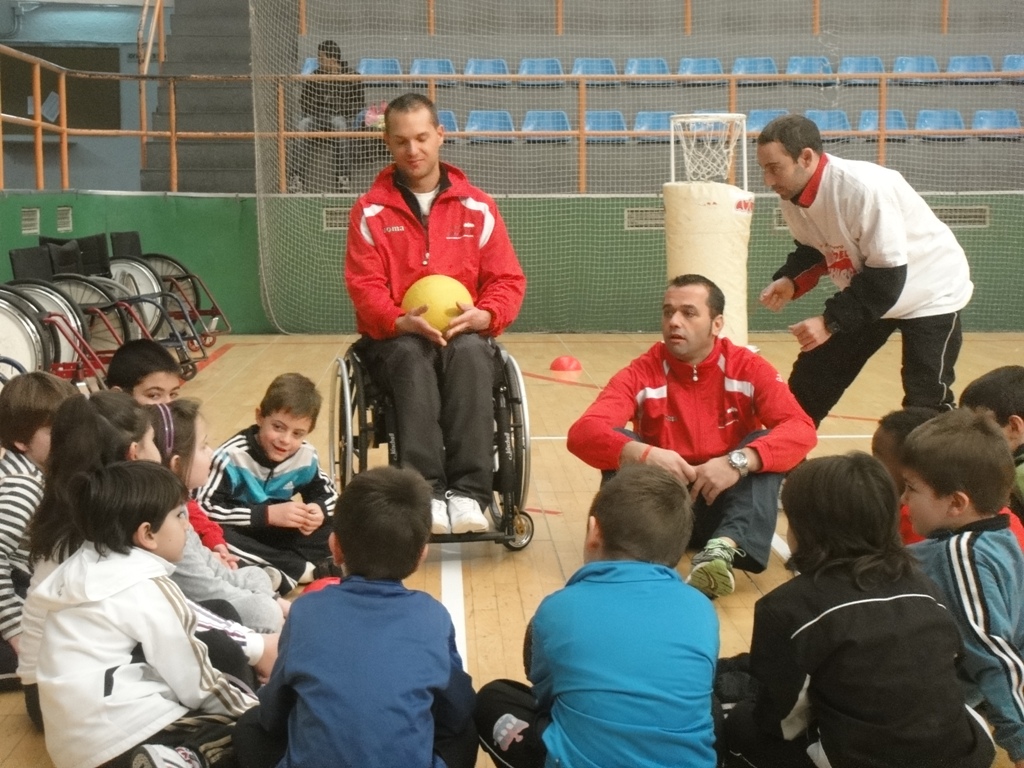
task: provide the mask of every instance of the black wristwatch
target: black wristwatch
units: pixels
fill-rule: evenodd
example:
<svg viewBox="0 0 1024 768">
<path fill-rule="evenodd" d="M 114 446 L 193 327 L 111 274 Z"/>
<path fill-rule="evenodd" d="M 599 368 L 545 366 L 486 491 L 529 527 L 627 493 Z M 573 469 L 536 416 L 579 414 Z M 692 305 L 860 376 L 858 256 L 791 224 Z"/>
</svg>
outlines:
<svg viewBox="0 0 1024 768">
<path fill-rule="evenodd" d="M 841 326 L 837 320 L 830 320 L 825 317 L 825 328 L 831 335 L 835 335 L 841 331 Z"/>
<path fill-rule="evenodd" d="M 749 472 L 749 463 L 746 454 L 741 450 L 737 449 L 727 454 L 727 460 L 730 466 L 738 471 L 741 478 L 746 477 Z"/>
</svg>

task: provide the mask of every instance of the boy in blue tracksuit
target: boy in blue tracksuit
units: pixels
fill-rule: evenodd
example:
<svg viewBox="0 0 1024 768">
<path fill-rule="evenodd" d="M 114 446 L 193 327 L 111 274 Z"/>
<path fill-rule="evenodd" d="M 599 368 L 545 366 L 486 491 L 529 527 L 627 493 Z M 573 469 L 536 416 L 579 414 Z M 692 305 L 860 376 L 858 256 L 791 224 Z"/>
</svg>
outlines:
<svg viewBox="0 0 1024 768">
<path fill-rule="evenodd" d="M 598 493 L 591 507 L 584 547 L 584 563 L 564 588 L 544 599 L 529 626 L 525 650 L 527 675 L 533 687 L 509 680 L 495 680 L 479 691 L 476 718 L 481 744 L 499 766 L 583 768 L 681 766 L 712 768 L 716 764 L 711 698 L 719 641 L 718 621 L 709 599 L 682 580 L 675 569 L 689 540 L 693 519 L 689 495 L 680 481 L 657 467 L 637 464 L 624 467 Z"/>
<path fill-rule="evenodd" d="M 427 593 L 406 589 L 401 582 L 423 563 L 430 534 L 432 488 L 413 470 L 382 466 L 359 474 L 346 486 L 335 513 L 330 543 L 334 559 L 344 570 L 344 581 L 296 599 L 281 635 L 278 658 L 268 683 L 259 691 L 260 705 L 239 722 L 233 738 L 240 764 L 250 768 L 470 768 L 476 763 L 477 741 L 472 717 L 475 695 L 456 646 L 454 625 L 445 607 Z"/>
<path fill-rule="evenodd" d="M 994 727 L 996 743 L 1006 750 L 1018 768 L 1024 765 L 1024 617 L 1024 555 L 1008 524 L 1008 516 L 1000 514 L 1014 481 L 1014 462 L 1000 429 L 988 416 L 963 409 L 941 415 L 910 432 L 900 458 L 906 485 L 903 497 L 916 532 L 927 539 L 911 547 L 926 573 L 939 585 L 961 630 L 966 651 L 962 669 L 968 685 L 968 703 L 976 705 Z"/>
<path fill-rule="evenodd" d="M 331 477 L 321 469 L 315 448 L 305 439 L 314 427 L 323 400 L 311 380 L 294 372 L 275 377 L 256 410 L 256 423 L 227 440 L 215 451 L 208 481 L 197 493 L 197 500 L 211 518 L 222 526 L 229 549 L 243 565 L 275 566 L 283 575 L 280 591 L 285 594 L 299 583 L 305 583 L 324 573 L 330 554 L 327 542 L 337 494 Z"/>
</svg>

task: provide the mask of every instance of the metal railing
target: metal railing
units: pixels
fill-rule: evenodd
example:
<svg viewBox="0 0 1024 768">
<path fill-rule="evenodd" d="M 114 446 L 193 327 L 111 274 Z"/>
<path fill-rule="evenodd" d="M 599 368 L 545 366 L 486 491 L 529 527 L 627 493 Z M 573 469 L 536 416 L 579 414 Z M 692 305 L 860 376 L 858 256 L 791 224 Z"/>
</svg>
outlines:
<svg viewBox="0 0 1024 768">
<path fill-rule="evenodd" d="M 926 77 L 931 83 L 956 82 L 973 79 L 1019 81 L 1022 73 L 876 73 L 772 75 L 730 74 L 690 75 L 466 75 L 283 75 L 260 78 L 258 85 L 274 87 L 276 97 L 276 125 L 270 131 L 180 131 L 177 126 L 177 91 L 182 84 L 202 83 L 252 82 L 248 75 L 163 75 L 108 73 L 69 70 L 0 44 L 0 65 L 5 56 L 31 64 L 34 113 L 30 119 L 4 113 L 0 101 L 0 142 L 6 125 L 26 126 L 32 130 L 36 189 L 45 190 L 44 137 L 56 135 L 59 150 L 60 190 L 71 189 L 68 155 L 69 139 L 80 137 L 138 137 L 143 144 L 142 164 L 145 168 L 145 146 L 150 140 L 167 140 L 169 148 L 169 191 L 178 192 L 178 148 L 181 141 L 274 139 L 280 158 L 285 158 L 287 141 L 308 138 L 335 138 L 379 142 L 380 135 L 363 130 L 321 132 L 289 130 L 287 105 L 289 88 L 309 79 L 358 80 L 368 87 L 377 82 L 427 83 L 427 95 L 438 103 L 437 81 L 462 83 L 505 81 L 513 85 L 522 82 L 561 81 L 567 83 L 566 93 L 573 93 L 576 128 L 569 131 L 453 132 L 454 138 L 576 138 L 579 194 L 587 193 L 588 138 L 669 138 L 669 131 L 587 131 L 585 126 L 589 90 L 609 83 L 624 84 L 638 80 L 679 85 L 725 83 L 721 107 L 724 112 L 739 112 L 740 93 L 752 87 L 767 87 L 797 81 L 831 83 L 853 79 L 877 81 L 878 130 L 824 131 L 825 138 L 855 138 L 876 140 L 876 162 L 885 165 L 888 141 L 915 136 L 965 138 L 974 136 L 1015 138 L 1024 137 L 1024 129 L 971 129 L 932 131 L 888 129 L 885 122 L 892 82 Z M 137 81 L 142 95 L 148 83 L 157 82 L 168 88 L 168 130 L 150 129 L 144 107 L 140 107 L 140 130 L 74 128 L 68 125 L 67 104 L 67 79 Z M 41 80 L 43 70 L 56 74 L 58 81 L 59 116 L 55 125 L 46 121 L 42 115 Z M 288 171 L 283 161 L 278 168 L 277 187 L 281 193 L 286 192 Z M 4 160 L 0 152 L 0 190 L 4 189 Z M 144 58 L 150 58 L 152 37 Z M 749 138 L 756 138 L 758 132 L 750 131 Z"/>
</svg>

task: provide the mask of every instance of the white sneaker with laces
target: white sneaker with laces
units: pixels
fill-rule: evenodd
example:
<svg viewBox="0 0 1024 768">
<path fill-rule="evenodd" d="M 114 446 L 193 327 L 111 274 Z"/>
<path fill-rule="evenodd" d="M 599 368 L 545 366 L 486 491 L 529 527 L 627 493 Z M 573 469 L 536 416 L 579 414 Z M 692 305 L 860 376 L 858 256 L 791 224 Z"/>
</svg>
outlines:
<svg viewBox="0 0 1024 768">
<path fill-rule="evenodd" d="M 488 523 L 482 512 L 479 504 L 473 499 L 452 494 L 450 491 L 447 495 L 447 509 L 451 522 L 451 531 L 455 534 L 483 532 L 488 531 Z"/>
<path fill-rule="evenodd" d="M 144 744 L 134 748 L 131 757 L 131 768 L 204 768 L 205 764 L 199 756 L 190 749 L 183 747 L 174 748 L 162 745 Z"/>
<path fill-rule="evenodd" d="M 431 503 L 432 521 L 431 534 L 438 535 L 451 533 L 451 528 L 448 511 L 448 506 L 444 500 L 433 499 Z"/>
</svg>

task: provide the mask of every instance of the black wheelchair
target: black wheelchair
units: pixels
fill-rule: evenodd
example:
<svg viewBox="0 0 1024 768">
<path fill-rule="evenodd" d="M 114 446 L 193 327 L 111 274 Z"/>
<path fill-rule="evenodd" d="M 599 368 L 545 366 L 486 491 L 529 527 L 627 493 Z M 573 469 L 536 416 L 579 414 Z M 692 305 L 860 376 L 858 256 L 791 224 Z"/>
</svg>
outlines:
<svg viewBox="0 0 1024 768">
<path fill-rule="evenodd" d="M 530 477 L 530 433 L 524 380 L 516 360 L 500 345 L 495 344 L 500 361 L 501 374 L 495 376 L 496 382 L 493 393 L 495 430 L 494 435 L 494 467 L 493 500 L 484 514 L 490 514 L 494 529 L 486 532 L 457 534 L 431 534 L 431 542 L 439 543 L 481 541 L 494 541 L 513 551 L 523 550 L 534 537 L 534 522 L 525 509 Z M 343 489 L 354 475 L 370 467 L 370 450 L 386 445 L 388 464 L 398 464 L 398 437 L 390 396 L 372 381 L 366 366 L 353 345 L 335 361 L 333 383 L 330 394 L 329 439 L 329 459 L 339 486 Z"/>
</svg>

